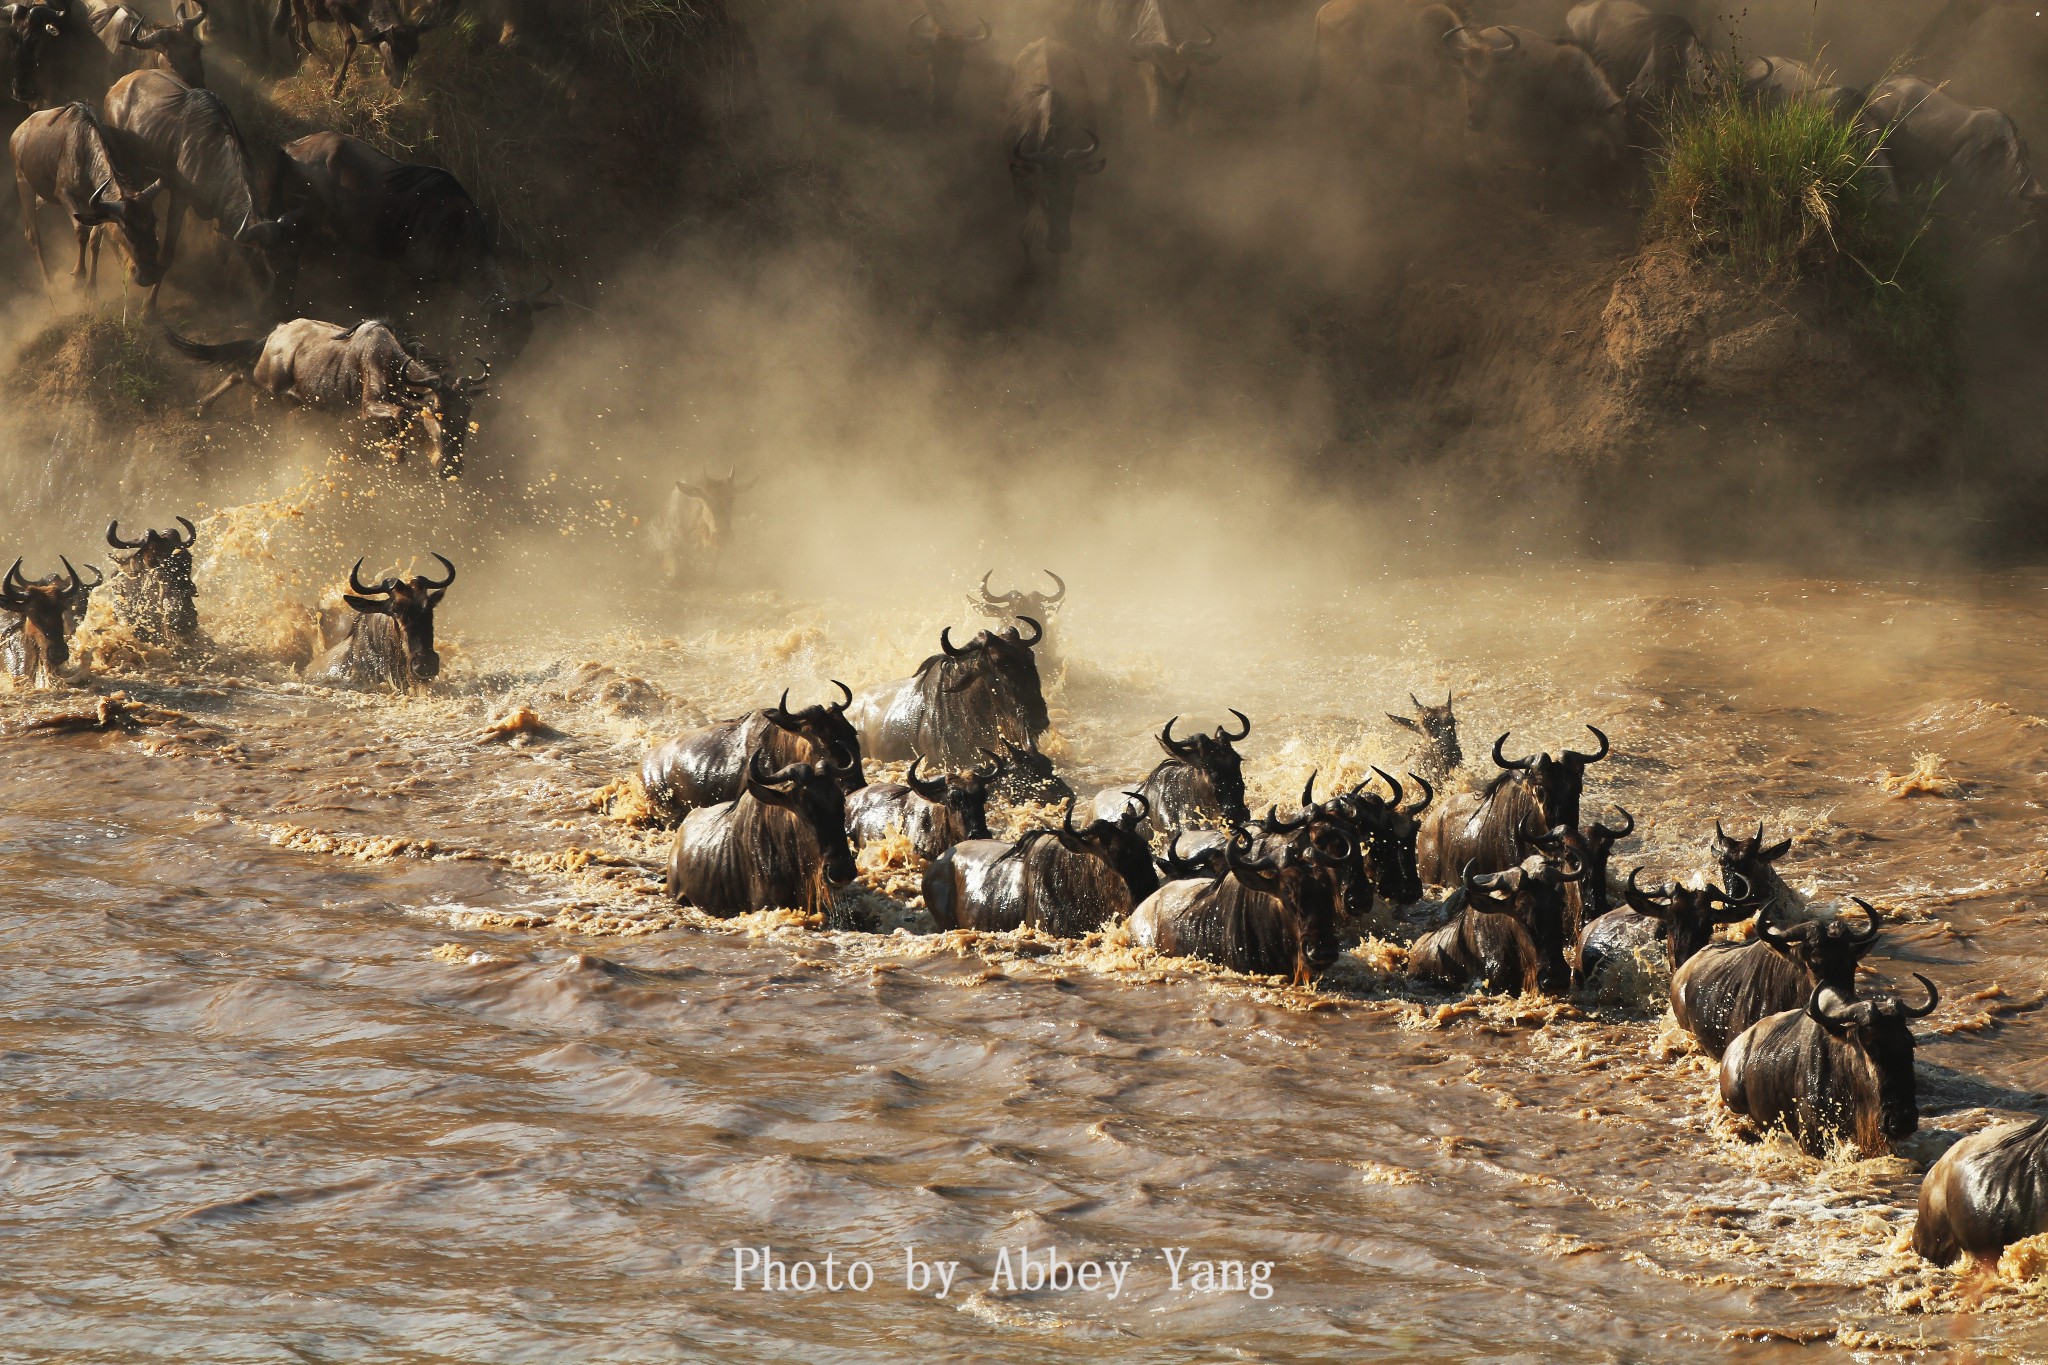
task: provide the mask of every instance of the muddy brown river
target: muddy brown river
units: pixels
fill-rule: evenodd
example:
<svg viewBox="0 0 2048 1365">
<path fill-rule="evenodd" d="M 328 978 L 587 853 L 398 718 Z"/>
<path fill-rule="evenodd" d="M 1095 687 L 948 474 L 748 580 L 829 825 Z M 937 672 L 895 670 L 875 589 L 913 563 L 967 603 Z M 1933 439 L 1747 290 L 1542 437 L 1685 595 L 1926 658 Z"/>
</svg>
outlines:
<svg viewBox="0 0 2048 1365">
<path fill-rule="evenodd" d="M 1888 914 L 1868 986 L 1932 976 L 1944 999 L 1919 1036 L 1922 1131 L 1886 1160 L 1818 1159 L 1747 1137 L 1719 1110 L 1712 1070 L 1653 1005 L 1596 1010 L 1412 989 L 1389 942 L 1353 949 L 1313 992 L 1141 955 L 1118 943 L 922 934 L 915 914 L 865 896 L 870 933 L 767 913 L 720 925 L 660 899 L 661 835 L 634 827 L 624 778 L 651 741 L 708 716 L 907 673 L 962 607 L 969 573 L 887 607 L 744 592 L 684 611 L 652 598 L 601 618 L 558 600 L 544 613 L 473 557 L 442 611 L 443 680 L 424 697 L 337 692 L 291 673 L 292 621 L 219 632 L 230 650 L 203 669 L 108 652 L 95 676 L 0 698 L 0 884 L 7 886 L 0 1043 L 0 1357 L 16 1360 L 1184 1361 L 2048 1358 L 2048 1319 L 2034 1284 L 1932 1271 L 1905 1248 L 1920 1171 L 1957 1134 L 2035 1106 L 2048 1082 L 2041 806 L 2048 787 L 2048 574 L 1853 581 L 1730 568 L 1600 565 L 1309 586 L 1172 636 L 1105 574 L 1075 569 L 1052 705 L 1062 761 L 1085 787 L 1143 773 L 1167 714 L 1210 725 L 1242 707 L 1254 805 L 1292 800 L 1308 770 L 1357 775 L 1404 752 L 1382 714 L 1413 690 L 1457 689 L 1469 772 L 1503 728 L 1516 749 L 1584 744 L 1589 721 L 1614 737 L 1615 757 L 1588 772 L 1587 813 L 1624 804 L 1640 822 L 1614 863 L 1667 875 L 1703 871 L 1714 819 L 1794 837 L 1787 879 L 1824 903 L 1857 893 Z M 200 561 L 201 613 L 211 626 L 257 591 L 221 551 Z M 870 858 L 872 886 L 907 883 Z"/>
</svg>

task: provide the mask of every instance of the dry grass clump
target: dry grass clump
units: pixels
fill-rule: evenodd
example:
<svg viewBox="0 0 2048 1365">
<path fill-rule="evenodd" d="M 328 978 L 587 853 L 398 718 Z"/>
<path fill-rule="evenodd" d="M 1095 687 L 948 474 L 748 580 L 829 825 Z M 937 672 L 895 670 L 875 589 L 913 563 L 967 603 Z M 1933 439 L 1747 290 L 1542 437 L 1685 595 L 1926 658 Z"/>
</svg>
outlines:
<svg viewBox="0 0 2048 1365">
<path fill-rule="evenodd" d="M 83 400 L 105 417 L 116 419 L 155 416 L 163 412 L 181 390 L 166 349 L 159 344 L 155 328 L 143 320 L 139 308 L 130 316 L 92 310 L 60 317 L 29 338 L 14 355 L 6 383 L 9 393 L 55 403 Z"/>
</svg>

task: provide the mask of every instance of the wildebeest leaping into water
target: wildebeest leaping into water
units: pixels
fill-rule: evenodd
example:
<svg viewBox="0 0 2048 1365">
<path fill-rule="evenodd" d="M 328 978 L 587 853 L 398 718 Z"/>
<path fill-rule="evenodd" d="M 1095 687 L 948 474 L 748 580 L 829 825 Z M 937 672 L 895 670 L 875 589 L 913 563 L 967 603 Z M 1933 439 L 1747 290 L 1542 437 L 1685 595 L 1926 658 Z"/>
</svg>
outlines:
<svg viewBox="0 0 2048 1365">
<path fill-rule="evenodd" d="M 401 691 L 436 679 L 442 665 L 434 644 L 434 612 L 456 575 L 455 566 L 443 556 L 435 555 L 447 572 L 438 582 L 421 576 L 387 578 L 372 586 L 360 582 L 360 558 L 350 572 L 349 583 L 352 592 L 342 599 L 349 612 L 332 611 L 322 614 L 321 631 L 326 654 L 308 670 L 309 674 L 360 686 L 387 684 Z"/>
</svg>

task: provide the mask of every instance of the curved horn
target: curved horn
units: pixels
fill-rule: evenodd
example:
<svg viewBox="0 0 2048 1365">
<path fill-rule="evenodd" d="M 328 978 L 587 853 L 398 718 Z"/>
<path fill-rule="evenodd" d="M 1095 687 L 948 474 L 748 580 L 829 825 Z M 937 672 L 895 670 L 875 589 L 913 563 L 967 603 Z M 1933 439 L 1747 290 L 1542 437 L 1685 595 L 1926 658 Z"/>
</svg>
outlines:
<svg viewBox="0 0 2048 1365">
<path fill-rule="evenodd" d="M 1848 1018 L 1837 1018 L 1829 1014 L 1821 1004 L 1821 994 L 1829 988 L 1824 984 L 1815 984 L 1809 995 L 1805 1012 L 1831 1034 L 1836 1033 L 1855 1021 L 1853 1015 Z"/>
<path fill-rule="evenodd" d="M 1217 731 L 1218 737 L 1233 743 L 1241 742 L 1247 738 L 1251 732 L 1252 726 L 1248 716 L 1232 707 L 1229 712 L 1238 719 L 1241 729 L 1234 735 L 1224 732 L 1220 726 Z"/>
<path fill-rule="evenodd" d="M 1313 768 L 1303 788 L 1300 805 L 1304 811 L 1310 810 L 1315 806 L 1314 795 L 1314 788 L 1320 771 Z"/>
<path fill-rule="evenodd" d="M 998 595 L 992 593 L 989 587 L 989 579 L 992 575 L 992 569 L 984 573 L 979 588 L 984 604 L 991 606 L 1001 606 L 1013 603 L 1021 597 L 1021 593 L 1009 593 Z"/>
<path fill-rule="evenodd" d="M 1141 789 L 1130 792 L 1126 807 L 1126 814 L 1134 807 L 1138 816 L 1141 821 L 1150 818 L 1151 810 L 1149 800 Z"/>
<path fill-rule="evenodd" d="M 1639 866 L 1631 870 L 1624 895 L 1625 903 L 1638 913 L 1661 920 L 1667 912 L 1670 906 L 1658 904 L 1651 894 L 1640 887 L 1638 879 L 1643 868 Z"/>
<path fill-rule="evenodd" d="M 1028 132 L 1019 137 L 1013 148 L 1011 159 L 1029 165 L 1042 166 L 1054 159 L 1056 154 L 1050 153 L 1042 149 L 1034 153 L 1026 153 L 1023 148 L 1029 136 Z"/>
<path fill-rule="evenodd" d="M 27 587 L 27 583 L 20 573 L 23 560 L 18 557 L 2 579 L 0 577 L 0 590 L 11 594 Z"/>
<path fill-rule="evenodd" d="M 72 583 L 67 591 L 71 594 L 79 594 L 87 590 L 88 586 L 81 579 L 78 571 L 67 558 L 60 556 L 60 562 L 68 573 Z M 98 582 L 103 581 L 103 577 L 96 568 L 96 582 L 92 586 L 98 586 Z"/>
<path fill-rule="evenodd" d="M 934 16 L 927 12 L 919 15 L 909 23 L 909 31 L 912 36 L 923 41 L 936 42 L 941 35 L 941 28 Z M 930 25 L 928 32 L 920 31 L 920 25 Z"/>
<path fill-rule="evenodd" d="M 350 571 L 349 584 L 351 590 L 361 595 L 382 595 L 390 590 L 391 583 L 388 579 L 373 587 L 361 583 L 359 574 L 363 559 L 359 558 Z"/>
<path fill-rule="evenodd" d="M 1100 147 L 1100 139 L 1093 130 L 1088 130 L 1089 143 L 1086 147 L 1067 150 L 1063 155 L 1064 160 L 1071 163 L 1088 161 Z"/>
<path fill-rule="evenodd" d="M 1509 760 L 1504 757 L 1503 747 L 1512 732 L 1504 732 L 1496 741 L 1493 747 L 1492 756 L 1497 766 L 1504 770 L 1528 770 L 1536 760 L 1532 757 L 1516 760 Z"/>
<path fill-rule="evenodd" d="M 935 803 L 943 801 L 946 794 L 947 784 L 943 775 L 937 779 L 921 778 L 918 771 L 921 757 L 913 757 L 906 778 L 906 784 L 913 792 L 927 800 Z"/>
<path fill-rule="evenodd" d="M 1019 616 L 1017 619 L 1020 624 L 1031 626 L 1033 633 L 1030 639 L 1024 639 L 1020 630 L 1017 641 L 1028 648 L 1037 645 L 1044 637 L 1044 626 L 1037 620 L 1027 616 Z"/>
<path fill-rule="evenodd" d="M 456 570 L 454 565 L 444 556 L 434 552 L 433 557 L 440 562 L 446 571 L 446 577 L 438 581 L 430 580 L 421 575 L 420 580 L 423 586 L 432 590 L 443 590 L 450 586 L 456 578 Z"/>
<path fill-rule="evenodd" d="M 109 546 L 121 550 L 131 550 L 140 548 L 143 542 L 139 541 L 130 541 L 120 538 L 118 534 L 118 518 L 109 523 L 106 533 L 106 539 Z"/>
<path fill-rule="evenodd" d="M 1055 594 L 1043 599 L 1048 606 L 1056 605 L 1062 602 L 1067 594 L 1067 586 L 1062 578 L 1056 573 L 1049 569 L 1042 571 L 1055 582 L 1057 589 Z"/>
<path fill-rule="evenodd" d="M 785 687 L 777 704 L 769 710 L 771 718 L 780 721 L 788 720 L 790 715 L 788 708 L 789 689 Z"/>
<path fill-rule="evenodd" d="M 1169 754 L 1178 757 L 1184 757 L 1186 752 L 1186 742 L 1175 740 L 1171 732 L 1178 719 L 1177 715 L 1169 719 L 1158 736 L 1159 741 Z"/>
<path fill-rule="evenodd" d="M 942 628 L 940 641 L 942 650 L 946 657 L 953 659 L 957 659 L 963 656 L 964 651 L 952 645 L 950 641 L 950 626 Z"/>
<path fill-rule="evenodd" d="M 1504 48 L 1495 48 L 1494 50 L 1502 55 L 1512 55 L 1521 48 L 1521 39 L 1510 29 L 1499 26 L 1494 27 L 1508 38 L 1508 46 Z M 1489 42 L 1488 47 L 1493 46 Z"/>
<path fill-rule="evenodd" d="M 1062 818 L 1062 828 L 1065 833 L 1071 836 L 1077 836 L 1081 833 L 1073 827 L 1072 819 L 1077 798 L 1069 795 Z"/>
<path fill-rule="evenodd" d="M 1631 835 L 1635 827 L 1635 819 L 1629 811 L 1617 805 L 1615 809 L 1626 819 L 1627 823 L 1625 827 L 1617 829 L 1596 822 L 1596 827 L 1607 833 L 1611 840 L 1618 841 Z"/>
<path fill-rule="evenodd" d="M 1376 766 L 1372 769 L 1376 775 L 1387 784 L 1393 794 L 1389 804 L 1397 808 L 1401 805 L 1404 798 L 1404 790 L 1399 782 L 1383 770 Z"/>
<path fill-rule="evenodd" d="M 1853 895 L 1850 899 L 1863 910 L 1869 921 L 1867 930 L 1861 934 L 1848 936 L 1848 941 L 1856 946 L 1864 946 L 1875 942 L 1881 930 L 1881 917 L 1879 911 L 1869 902 Z"/>
<path fill-rule="evenodd" d="M 1573 750 L 1565 750 L 1565 756 L 1588 764 L 1600 761 L 1608 756 L 1611 746 L 1607 736 L 1595 726 L 1587 725 L 1587 729 L 1594 734 L 1600 745 L 1598 752 L 1590 755 Z"/>
<path fill-rule="evenodd" d="M 835 703 L 828 703 L 828 709 L 836 713 L 843 713 L 854 699 L 854 695 L 849 687 L 840 680 L 832 679 L 831 683 L 843 693 L 843 699 Z"/>
<path fill-rule="evenodd" d="M 1411 702 L 1418 711 L 1423 711 L 1428 708 L 1420 701 L 1411 690 L 1410 696 Z"/>
<path fill-rule="evenodd" d="M 196 543 L 197 535 L 196 527 L 189 520 L 182 516 L 178 516 L 174 519 L 185 530 L 185 537 L 181 543 L 181 548 L 189 548 Z"/>
<path fill-rule="evenodd" d="M 992 35 L 992 29 L 985 19 L 977 19 L 977 31 L 959 35 L 959 42 L 973 44 L 987 41 Z"/>
<path fill-rule="evenodd" d="M 1935 984 L 1927 977 L 1918 973 L 1914 973 L 1915 978 L 1921 983 L 1928 993 L 1927 1003 L 1921 1007 L 1902 1006 L 1905 1016 L 1913 1018 L 1922 1018 L 1932 1013 L 1938 1006 L 1940 997 Z"/>
<path fill-rule="evenodd" d="M 1427 780 L 1411 771 L 1406 775 L 1422 789 L 1422 798 L 1405 813 L 1413 817 L 1419 816 L 1433 801 L 1435 792 Z"/>
</svg>

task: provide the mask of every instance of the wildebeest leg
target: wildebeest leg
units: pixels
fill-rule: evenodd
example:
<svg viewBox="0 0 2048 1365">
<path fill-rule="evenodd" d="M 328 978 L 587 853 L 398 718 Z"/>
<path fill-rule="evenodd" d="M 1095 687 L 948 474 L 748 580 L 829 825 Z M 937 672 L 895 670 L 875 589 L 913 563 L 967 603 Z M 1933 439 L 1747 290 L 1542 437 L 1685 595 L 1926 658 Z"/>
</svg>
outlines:
<svg viewBox="0 0 2048 1365">
<path fill-rule="evenodd" d="M 352 61 L 358 46 L 357 36 L 354 27 L 344 22 L 341 26 L 344 39 L 344 48 L 340 63 L 330 93 L 330 98 L 338 98 L 347 79 Z"/>
<path fill-rule="evenodd" d="M 175 259 L 183 207 L 174 190 L 165 194 L 166 209 L 157 283 L 151 289 L 148 298 L 148 306 L 153 312 L 156 307 L 159 293 Z"/>
<path fill-rule="evenodd" d="M 204 417 L 211 404 L 248 378 L 244 373 L 237 371 L 228 375 L 222 382 L 200 399 L 195 410 L 195 417 Z"/>
<path fill-rule="evenodd" d="M 44 256 L 38 217 L 39 198 L 24 176 L 17 174 L 17 189 L 23 212 L 24 229 L 35 256 L 46 294 L 54 306 L 55 300 L 50 291 L 50 281 Z"/>
<path fill-rule="evenodd" d="M 96 292 L 96 283 L 98 252 L 98 236 L 96 226 L 74 221 L 78 252 L 73 277 L 88 293 Z"/>
</svg>

